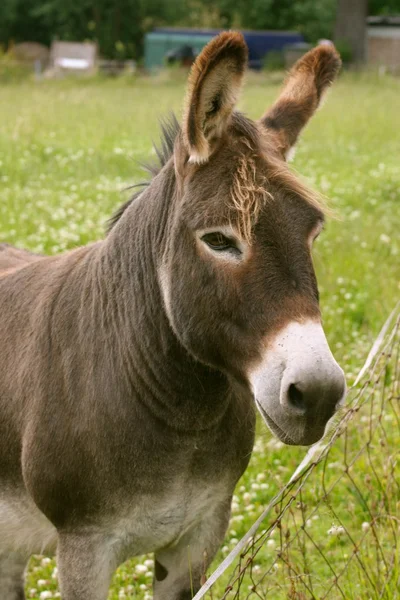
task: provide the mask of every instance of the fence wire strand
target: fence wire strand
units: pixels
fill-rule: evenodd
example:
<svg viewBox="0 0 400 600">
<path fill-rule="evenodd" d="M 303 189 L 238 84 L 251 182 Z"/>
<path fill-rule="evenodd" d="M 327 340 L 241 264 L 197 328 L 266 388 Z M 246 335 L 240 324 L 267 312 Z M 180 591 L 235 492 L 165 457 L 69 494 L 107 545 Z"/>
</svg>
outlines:
<svg viewBox="0 0 400 600">
<path fill-rule="evenodd" d="M 193 599 L 227 600 L 241 599 L 335 600 L 339 598 L 359 600 L 392 599 L 400 588 L 400 312 L 400 303 L 390 315 L 374 343 L 363 367 L 347 395 L 346 403 L 331 423 L 322 441 L 310 449 L 286 485 L 280 489 L 253 525 L 209 578 Z"/>
</svg>

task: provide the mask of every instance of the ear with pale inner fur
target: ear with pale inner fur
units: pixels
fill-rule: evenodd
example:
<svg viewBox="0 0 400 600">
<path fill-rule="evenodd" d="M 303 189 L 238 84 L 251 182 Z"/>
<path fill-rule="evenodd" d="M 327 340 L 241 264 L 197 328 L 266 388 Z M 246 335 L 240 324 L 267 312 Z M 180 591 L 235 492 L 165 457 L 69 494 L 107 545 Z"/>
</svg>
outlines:
<svg viewBox="0 0 400 600">
<path fill-rule="evenodd" d="M 341 59 L 333 45 L 322 44 L 304 55 L 293 67 L 288 76 L 283 89 L 278 99 L 262 118 L 261 123 L 266 129 L 272 144 L 283 158 L 287 159 L 301 131 L 318 108 L 324 93 L 334 80 L 341 66 Z"/>
<path fill-rule="evenodd" d="M 190 156 L 189 161 L 195 163 L 201 163 L 207 161 L 212 151 L 212 141 L 219 138 L 227 127 L 233 110 L 238 98 L 247 62 L 248 51 L 243 36 L 238 32 L 223 32 L 206 45 L 194 63 L 189 78 L 184 113 L 182 132 L 185 146 Z"/>
</svg>

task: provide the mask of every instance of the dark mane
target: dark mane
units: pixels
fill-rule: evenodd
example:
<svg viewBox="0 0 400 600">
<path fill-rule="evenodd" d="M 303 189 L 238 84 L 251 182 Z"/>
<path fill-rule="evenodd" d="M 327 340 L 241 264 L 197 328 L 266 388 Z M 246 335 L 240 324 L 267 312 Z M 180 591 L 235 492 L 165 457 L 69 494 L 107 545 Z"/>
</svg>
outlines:
<svg viewBox="0 0 400 600">
<path fill-rule="evenodd" d="M 154 144 L 154 148 L 157 156 L 157 162 L 142 165 L 151 176 L 150 180 L 157 175 L 166 164 L 172 155 L 174 146 L 175 140 L 180 130 L 180 126 L 175 114 L 171 113 L 167 118 L 162 119 L 160 123 L 161 129 L 160 144 Z M 130 186 L 133 188 L 139 188 L 131 197 L 131 198 L 120 207 L 117 210 L 107 222 L 107 232 L 108 234 L 122 216 L 125 211 L 135 199 L 139 197 L 143 190 L 143 188 L 148 186 L 150 182 L 148 181 Z"/>
</svg>

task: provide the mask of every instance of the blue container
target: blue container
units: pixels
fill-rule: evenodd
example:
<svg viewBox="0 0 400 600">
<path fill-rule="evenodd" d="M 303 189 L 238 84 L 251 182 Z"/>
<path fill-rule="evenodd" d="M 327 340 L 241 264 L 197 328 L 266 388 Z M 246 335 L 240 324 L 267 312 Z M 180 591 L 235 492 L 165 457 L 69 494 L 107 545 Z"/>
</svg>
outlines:
<svg viewBox="0 0 400 600">
<path fill-rule="evenodd" d="M 170 51 L 189 44 L 194 50 L 198 54 L 204 46 L 216 35 L 222 31 L 217 29 L 164 28 L 157 28 L 145 36 L 145 67 L 150 70 L 165 65 L 165 55 Z M 242 31 L 249 49 L 249 67 L 255 69 L 261 69 L 265 56 L 271 51 L 281 51 L 287 46 L 305 41 L 300 33 L 289 31 Z"/>
</svg>

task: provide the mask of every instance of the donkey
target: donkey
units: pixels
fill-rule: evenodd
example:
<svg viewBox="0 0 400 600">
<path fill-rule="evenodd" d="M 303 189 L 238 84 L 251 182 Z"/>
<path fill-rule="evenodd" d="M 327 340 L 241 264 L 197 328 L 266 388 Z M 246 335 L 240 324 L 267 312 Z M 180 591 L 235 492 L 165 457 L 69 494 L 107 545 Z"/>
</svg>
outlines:
<svg viewBox="0 0 400 600">
<path fill-rule="evenodd" d="M 158 600 L 188 600 L 198 588 L 227 528 L 233 491 L 249 460 L 253 448 L 256 406 L 274 434 L 287 444 L 308 445 L 319 440 L 345 393 L 344 375 L 331 354 L 321 324 L 317 286 L 311 255 L 312 244 L 322 228 L 324 213 L 316 197 L 287 167 L 285 159 L 339 69 L 340 60 L 334 48 L 320 45 L 295 64 L 277 101 L 257 123 L 234 111 L 247 62 L 247 48 L 241 33 L 226 32 L 213 39 L 198 57 L 190 73 L 182 126 L 174 125 L 166 132 L 161 167 L 147 186 L 119 211 L 105 239 L 55 257 L 38 256 L 3 245 L 0 256 L 0 600 L 23 600 L 23 572 L 31 553 L 56 552 L 62 600 L 106 600 L 113 570 L 131 556 L 155 552 L 154 598 Z"/>
</svg>

